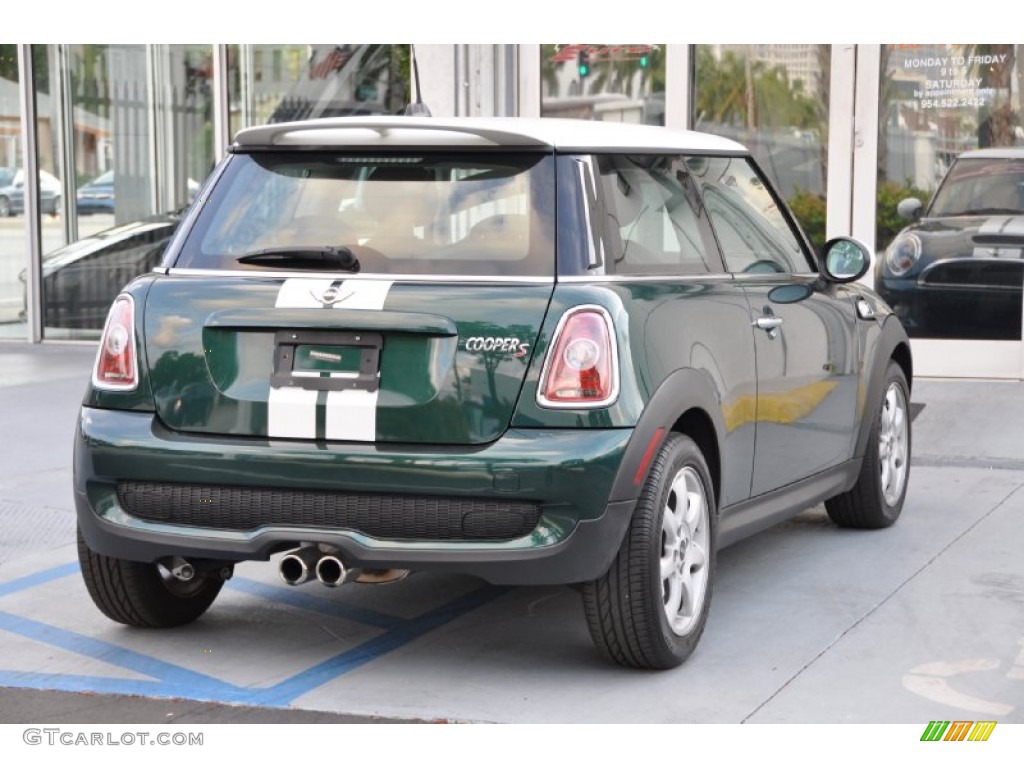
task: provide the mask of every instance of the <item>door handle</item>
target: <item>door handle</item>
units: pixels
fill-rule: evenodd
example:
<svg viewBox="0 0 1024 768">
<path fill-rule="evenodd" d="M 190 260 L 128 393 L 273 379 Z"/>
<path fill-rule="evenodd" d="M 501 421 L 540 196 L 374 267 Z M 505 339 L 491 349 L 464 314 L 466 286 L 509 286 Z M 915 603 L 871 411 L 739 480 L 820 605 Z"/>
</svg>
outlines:
<svg viewBox="0 0 1024 768">
<path fill-rule="evenodd" d="M 756 327 L 765 331 L 770 339 L 775 339 L 778 334 L 778 328 L 783 324 L 783 318 L 772 315 L 766 315 L 757 318 L 752 324 Z"/>
</svg>

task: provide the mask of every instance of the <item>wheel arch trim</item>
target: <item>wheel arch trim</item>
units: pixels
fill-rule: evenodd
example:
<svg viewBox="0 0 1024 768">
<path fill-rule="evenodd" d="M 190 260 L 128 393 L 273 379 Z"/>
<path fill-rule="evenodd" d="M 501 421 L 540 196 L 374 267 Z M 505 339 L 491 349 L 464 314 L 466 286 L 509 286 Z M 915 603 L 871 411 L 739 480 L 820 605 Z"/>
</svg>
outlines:
<svg viewBox="0 0 1024 768">
<path fill-rule="evenodd" d="M 726 429 L 716 388 L 707 372 L 691 368 L 678 369 L 664 379 L 647 403 L 627 446 L 611 491 L 610 501 L 634 500 L 638 497 L 650 471 L 650 456 L 656 454 L 671 432 L 681 427 L 688 433 L 686 425 L 702 425 L 699 435 L 689 434 L 704 453 L 712 476 L 715 498 L 719 498 L 721 483 L 720 452 Z"/>
<path fill-rule="evenodd" d="M 862 458 L 865 454 L 876 407 L 880 404 L 885 386 L 887 370 L 890 362 L 896 362 L 904 372 L 908 386 L 908 406 L 913 373 L 910 342 L 905 330 L 894 316 L 890 316 L 884 324 L 873 355 L 871 368 L 867 377 L 867 392 L 864 401 L 865 410 L 861 415 L 858 434 L 854 454 L 854 458 Z"/>
</svg>

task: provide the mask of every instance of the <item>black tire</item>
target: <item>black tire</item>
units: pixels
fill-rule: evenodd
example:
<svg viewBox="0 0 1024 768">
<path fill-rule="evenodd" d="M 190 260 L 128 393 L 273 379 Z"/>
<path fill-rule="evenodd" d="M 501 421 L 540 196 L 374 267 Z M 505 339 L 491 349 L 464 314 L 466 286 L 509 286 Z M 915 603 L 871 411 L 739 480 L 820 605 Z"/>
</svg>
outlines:
<svg viewBox="0 0 1024 768">
<path fill-rule="evenodd" d="M 182 582 L 164 573 L 156 564 L 131 561 L 101 555 L 89 549 L 79 530 L 78 537 L 78 552 L 82 575 L 89 594 L 96 606 L 110 619 L 126 625 L 147 628 L 167 628 L 187 624 L 198 618 L 210 607 L 223 585 L 223 580 L 215 575 L 198 575 L 190 582 Z"/>
<path fill-rule="evenodd" d="M 911 449 L 911 421 L 909 409 L 909 387 L 902 369 L 896 362 L 890 360 L 880 402 L 876 403 L 871 417 L 873 421 L 858 480 L 852 489 L 825 501 L 826 511 L 833 522 L 842 527 L 865 529 L 878 529 L 892 526 L 900 516 L 909 482 Z M 896 426 L 895 419 L 901 419 L 901 425 Z"/>
<path fill-rule="evenodd" d="M 8 198 L 4 196 L 0 196 L 0 218 L 10 217 L 14 215 Z"/>
<path fill-rule="evenodd" d="M 692 654 L 702 634 L 710 608 L 715 564 L 716 503 L 708 466 L 697 444 L 687 436 L 672 432 L 654 460 L 618 554 L 605 576 L 583 585 L 583 603 L 588 626 L 595 645 L 606 659 L 620 666 L 649 669 L 667 669 L 679 666 Z M 663 529 L 666 513 L 676 510 L 687 516 L 692 510 L 696 525 L 686 525 L 684 544 L 669 542 Z M 691 599 L 679 603 L 687 611 L 676 613 L 673 626 L 668 616 L 672 582 L 692 578 Z M 685 483 L 687 500 L 693 497 L 691 489 L 704 495 L 703 509 L 676 506 L 682 501 L 674 489 Z M 662 557 L 667 551 L 678 569 L 663 582 L 660 569 Z"/>
</svg>

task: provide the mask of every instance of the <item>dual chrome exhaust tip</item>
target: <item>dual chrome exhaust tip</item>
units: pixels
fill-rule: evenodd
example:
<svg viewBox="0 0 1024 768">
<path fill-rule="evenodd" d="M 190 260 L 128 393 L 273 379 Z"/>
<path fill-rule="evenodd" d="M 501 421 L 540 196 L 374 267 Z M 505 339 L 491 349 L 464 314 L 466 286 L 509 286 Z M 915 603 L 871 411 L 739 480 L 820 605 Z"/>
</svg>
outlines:
<svg viewBox="0 0 1024 768">
<path fill-rule="evenodd" d="M 347 567 L 339 555 L 333 551 L 327 551 L 316 545 L 312 545 L 287 553 L 280 562 L 279 573 L 284 582 L 291 586 L 301 585 L 315 578 L 323 585 L 329 587 L 337 587 L 347 582 L 372 583 L 391 583 L 401 579 L 408 575 L 408 570 L 392 569 L 363 569 Z"/>
</svg>

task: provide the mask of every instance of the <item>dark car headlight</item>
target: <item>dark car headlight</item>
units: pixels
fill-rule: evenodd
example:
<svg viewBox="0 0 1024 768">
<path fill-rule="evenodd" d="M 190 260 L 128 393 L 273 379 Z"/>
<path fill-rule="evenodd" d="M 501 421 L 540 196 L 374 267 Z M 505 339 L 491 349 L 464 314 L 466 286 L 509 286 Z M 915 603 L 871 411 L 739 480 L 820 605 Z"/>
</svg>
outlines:
<svg viewBox="0 0 1024 768">
<path fill-rule="evenodd" d="M 922 253 L 922 245 L 918 236 L 912 233 L 906 233 L 898 236 L 888 247 L 885 258 L 886 265 L 892 275 L 899 277 L 907 274 L 917 263 Z"/>
</svg>

